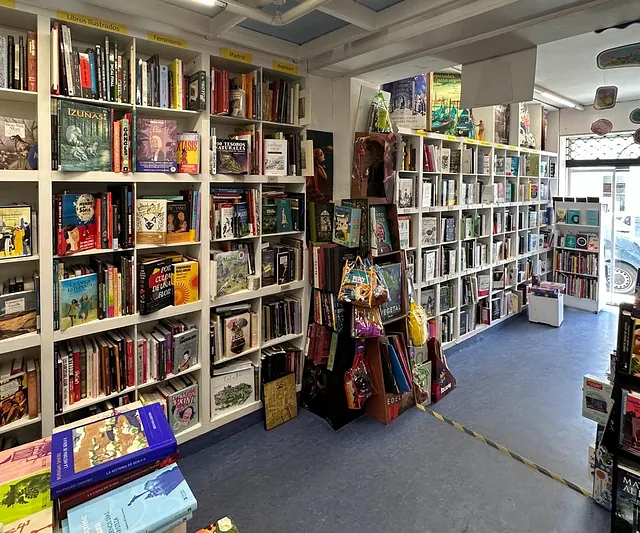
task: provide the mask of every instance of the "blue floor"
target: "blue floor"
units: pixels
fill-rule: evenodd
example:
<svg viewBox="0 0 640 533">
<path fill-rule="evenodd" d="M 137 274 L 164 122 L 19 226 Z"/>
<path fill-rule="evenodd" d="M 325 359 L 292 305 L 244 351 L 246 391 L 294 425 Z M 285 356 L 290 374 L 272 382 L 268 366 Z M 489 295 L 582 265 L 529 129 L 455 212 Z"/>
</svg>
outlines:
<svg viewBox="0 0 640 533">
<path fill-rule="evenodd" d="M 184 457 L 179 463 L 200 504 L 188 528 L 191 532 L 223 516 L 233 516 L 241 533 L 398 532 L 443 533 L 447 532 L 498 533 L 528 532 L 601 533 L 608 530 L 610 515 L 588 499 L 427 414 L 413 408 L 388 427 L 364 417 L 336 432 L 314 415 L 302 410 L 298 418 L 267 433 L 260 424 Z M 580 417 L 580 381 L 585 372 L 603 373 L 615 333 L 615 316 L 604 312 L 596 315 L 568 311 L 565 324 L 558 330 L 517 320 L 450 355 L 449 363 L 458 379 L 458 389 L 434 409 L 589 489 L 586 477 L 587 448 L 596 426 Z"/>
</svg>

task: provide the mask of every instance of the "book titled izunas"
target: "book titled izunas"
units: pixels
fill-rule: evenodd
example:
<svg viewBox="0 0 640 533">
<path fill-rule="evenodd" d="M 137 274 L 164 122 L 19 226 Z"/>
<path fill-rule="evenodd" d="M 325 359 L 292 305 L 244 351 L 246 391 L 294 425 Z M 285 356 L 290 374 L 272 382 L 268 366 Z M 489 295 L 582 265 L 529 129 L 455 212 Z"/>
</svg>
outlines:
<svg viewBox="0 0 640 533">
<path fill-rule="evenodd" d="M 216 141 L 216 161 L 218 174 L 249 174 L 248 142 L 243 140 L 223 139 Z"/>
<path fill-rule="evenodd" d="M 52 445 L 51 494 L 52 499 L 118 475 L 131 468 L 138 468 L 146 464 L 163 458 L 177 451 L 177 443 L 161 406 L 157 402 L 127 412 L 105 416 L 105 418 L 52 434 Z M 114 492 L 104 495 L 110 497 Z M 98 498 L 89 503 L 98 502 Z"/>
<path fill-rule="evenodd" d="M 60 160 L 59 165 L 59 171 L 112 171 L 112 133 L 110 119 L 110 112 L 108 108 L 63 100 L 58 103 L 59 107 L 58 115 L 59 127 L 58 135 Z"/>
<path fill-rule="evenodd" d="M 189 518 L 197 507 L 197 501 L 176 464 L 171 464 L 87 502 L 69 510 L 67 524 L 69 533 L 113 533 L 167 531 Z"/>
</svg>

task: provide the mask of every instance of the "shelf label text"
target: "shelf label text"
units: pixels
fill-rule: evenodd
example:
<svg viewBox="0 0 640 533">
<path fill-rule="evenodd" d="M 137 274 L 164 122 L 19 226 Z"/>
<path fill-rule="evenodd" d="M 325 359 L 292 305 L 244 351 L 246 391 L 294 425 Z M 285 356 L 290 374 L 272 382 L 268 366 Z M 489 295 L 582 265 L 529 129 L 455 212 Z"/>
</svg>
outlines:
<svg viewBox="0 0 640 533">
<path fill-rule="evenodd" d="M 106 20 L 99 19 L 80 14 L 72 13 L 64 11 L 57 11 L 57 18 L 61 20 L 61 21 L 73 23 L 89 27 L 126 35 L 128 33 L 127 26 L 122 24 Z"/>
<path fill-rule="evenodd" d="M 221 48 L 220 55 L 223 58 L 233 60 L 239 62 L 251 64 L 253 60 L 252 54 L 246 52 L 228 48 Z"/>
<path fill-rule="evenodd" d="M 15 8 L 16 4 L 15 0 L 0 0 L 0 6 L 12 8 Z"/>
<path fill-rule="evenodd" d="M 276 60 L 272 61 L 272 69 L 289 74 L 298 75 L 298 67 L 297 65 L 284 62 Z"/>
<path fill-rule="evenodd" d="M 182 48 L 187 48 L 188 46 L 187 41 L 183 39 L 166 35 L 160 34 L 153 32 L 148 32 L 147 37 L 148 39 L 157 43 L 163 44 L 175 47 Z"/>
</svg>

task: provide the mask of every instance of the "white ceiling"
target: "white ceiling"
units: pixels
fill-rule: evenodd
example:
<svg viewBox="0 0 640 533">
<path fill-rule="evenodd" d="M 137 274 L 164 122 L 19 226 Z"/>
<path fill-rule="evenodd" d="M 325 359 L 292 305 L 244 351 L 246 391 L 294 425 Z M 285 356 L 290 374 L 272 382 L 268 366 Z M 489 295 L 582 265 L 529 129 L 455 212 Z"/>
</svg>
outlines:
<svg viewBox="0 0 640 533">
<path fill-rule="evenodd" d="M 598 34 L 592 32 L 542 45 L 538 48 L 536 80 L 537 85 L 584 105 L 592 105 L 597 87 L 605 85 L 614 85 L 618 87 L 618 101 L 626 101 L 640 99 L 640 68 L 621 68 L 601 71 L 596 65 L 596 58 L 599 53 L 609 48 L 640 42 L 640 24 L 634 24 L 623 30 L 614 29 Z"/>
</svg>

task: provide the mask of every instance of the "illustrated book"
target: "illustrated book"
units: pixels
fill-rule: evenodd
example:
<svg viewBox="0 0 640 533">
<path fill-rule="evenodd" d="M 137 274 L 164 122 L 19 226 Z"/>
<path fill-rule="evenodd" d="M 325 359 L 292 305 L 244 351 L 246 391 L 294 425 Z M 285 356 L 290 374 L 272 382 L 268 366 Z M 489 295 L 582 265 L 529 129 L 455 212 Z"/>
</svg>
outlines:
<svg viewBox="0 0 640 533">
<path fill-rule="evenodd" d="M 59 281 L 59 301 L 60 329 L 62 331 L 74 326 L 87 323 L 98 319 L 97 306 L 98 308 L 98 275 L 94 273 L 83 275 L 65 279 Z"/>
<path fill-rule="evenodd" d="M 194 132 L 188 133 L 181 133 L 177 135 L 178 144 L 177 148 L 178 152 L 178 173 L 198 174 L 200 166 L 200 151 L 199 134 Z"/>
<path fill-rule="evenodd" d="M 37 124 L 35 121 L 19 118 L 15 118 L 0 116 L 0 160 L 0 170 L 35 170 L 38 168 L 37 145 Z"/>
<path fill-rule="evenodd" d="M 224 358 L 231 358 L 251 348 L 251 332 L 250 323 L 251 321 L 249 313 L 242 313 L 231 317 L 224 319 Z"/>
<path fill-rule="evenodd" d="M 164 244 L 167 239 L 167 199 L 136 199 L 136 240 L 137 244 Z"/>
<path fill-rule="evenodd" d="M 332 203 L 318 202 L 309 202 L 309 219 L 311 238 L 311 242 L 331 242 L 333 234 L 333 220 L 334 204 Z"/>
<path fill-rule="evenodd" d="M 249 273 L 248 254 L 241 250 L 235 250 L 226 252 L 215 252 L 213 259 L 215 263 L 215 268 L 212 268 L 213 291 L 214 297 L 219 297 L 234 293 L 248 288 L 248 284 L 247 277 Z"/>
<path fill-rule="evenodd" d="M 174 358 L 173 367 L 178 372 L 182 372 L 196 365 L 198 361 L 198 346 L 199 334 L 196 328 L 189 329 L 175 334 L 173 338 L 173 342 Z"/>
<path fill-rule="evenodd" d="M 136 121 L 136 172 L 149 172 L 174 173 L 178 170 L 177 147 L 177 124 L 176 120 L 157 119 L 138 117 Z"/>
<path fill-rule="evenodd" d="M 139 290 L 138 311 L 143 315 L 152 313 L 173 304 L 174 297 L 172 280 L 173 268 L 173 262 L 171 258 L 162 256 L 139 257 L 138 273 Z"/>
<path fill-rule="evenodd" d="M 253 366 L 250 360 L 245 357 L 242 357 L 215 367 L 213 376 L 211 379 L 211 412 L 213 417 L 224 413 L 228 409 L 237 408 L 255 401 L 255 396 L 254 392 L 255 382 Z"/>
<path fill-rule="evenodd" d="M 389 320 L 403 313 L 403 293 L 402 289 L 403 279 L 402 267 L 401 263 L 392 263 L 380 265 L 380 271 L 388 289 L 388 298 L 386 302 L 380 305 L 380 313 L 383 321 Z"/>
<path fill-rule="evenodd" d="M 59 131 L 58 135 L 59 149 L 59 162 L 58 171 L 99 171 L 110 172 L 112 168 L 112 131 L 110 118 L 111 114 L 109 108 L 73 102 L 61 99 L 58 103 L 58 117 Z"/>
<path fill-rule="evenodd" d="M 31 256 L 33 252 L 32 217 L 32 211 L 30 206 L 24 205 L 14 205 L 4 206 L 0 205 L 0 262 L 5 258 L 19 257 L 24 256 Z"/>
<path fill-rule="evenodd" d="M 385 206 L 373 206 L 370 213 L 371 235 L 370 241 L 373 255 L 381 255 L 393 251 L 392 243 L 387 214 Z"/>
<path fill-rule="evenodd" d="M 173 264 L 173 284 L 174 298 L 173 305 L 177 306 L 197 302 L 199 299 L 199 286 L 198 261 L 184 261 Z"/>
<path fill-rule="evenodd" d="M 175 386 L 178 390 L 167 397 L 167 407 L 170 424 L 173 432 L 177 434 L 199 424 L 198 384 L 187 375 L 182 378 L 176 378 L 171 380 L 170 384 Z M 188 380 L 183 383 L 192 383 L 182 388 L 176 383 L 181 380 Z"/>
<path fill-rule="evenodd" d="M 265 175 L 272 176 L 287 176 L 287 152 L 288 148 L 286 139 L 264 139 L 264 169 Z"/>
<path fill-rule="evenodd" d="M 216 140 L 216 172 L 219 174 L 248 174 L 249 170 L 250 162 L 248 146 L 248 142 L 244 140 L 223 139 L 221 140 Z"/>
<path fill-rule="evenodd" d="M 361 209 L 359 208 L 337 205 L 334 208 L 333 242 L 340 245 L 350 248 L 357 248 L 360 244 L 361 220 Z"/>
<path fill-rule="evenodd" d="M 91 194 L 83 193 L 81 194 L 61 194 L 56 197 L 58 204 L 57 213 L 58 217 L 57 226 L 57 255 L 70 255 L 74 253 L 94 249 L 97 243 L 95 213 L 95 197 Z"/>
</svg>

